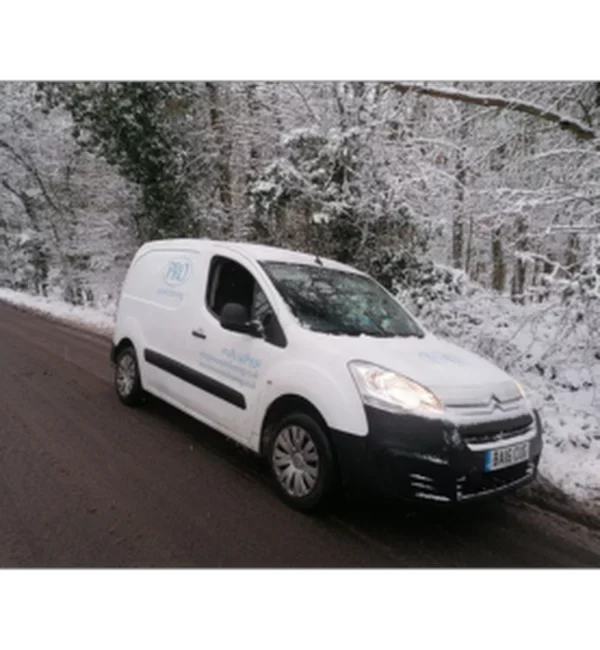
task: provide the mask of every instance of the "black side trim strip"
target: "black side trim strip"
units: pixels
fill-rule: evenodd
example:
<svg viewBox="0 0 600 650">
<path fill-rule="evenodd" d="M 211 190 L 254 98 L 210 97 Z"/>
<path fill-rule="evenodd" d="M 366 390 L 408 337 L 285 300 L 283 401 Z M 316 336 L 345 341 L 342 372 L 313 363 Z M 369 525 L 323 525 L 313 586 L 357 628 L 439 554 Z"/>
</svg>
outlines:
<svg viewBox="0 0 600 650">
<path fill-rule="evenodd" d="M 244 410 L 246 409 L 246 401 L 244 395 L 228 386 L 189 367 L 159 353 L 145 348 L 144 353 L 145 361 L 199 388 L 235 406 Z"/>
</svg>

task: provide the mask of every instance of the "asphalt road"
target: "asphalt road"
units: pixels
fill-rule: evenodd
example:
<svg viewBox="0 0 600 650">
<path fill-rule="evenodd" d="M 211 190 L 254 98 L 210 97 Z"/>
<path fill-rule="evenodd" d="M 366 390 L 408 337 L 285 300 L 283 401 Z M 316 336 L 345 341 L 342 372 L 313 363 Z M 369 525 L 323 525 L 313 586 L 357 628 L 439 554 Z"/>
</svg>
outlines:
<svg viewBox="0 0 600 650">
<path fill-rule="evenodd" d="M 263 465 L 250 454 L 163 403 L 153 400 L 141 411 L 123 407 L 114 395 L 107 340 L 0 304 L 0 567 L 569 567 L 600 567 L 600 533 L 518 500 L 507 500 L 462 512 L 432 512 L 397 506 L 345 502 L 328 517 L 314 518 L 291 511 L 271 492 Z"/>
</svg>

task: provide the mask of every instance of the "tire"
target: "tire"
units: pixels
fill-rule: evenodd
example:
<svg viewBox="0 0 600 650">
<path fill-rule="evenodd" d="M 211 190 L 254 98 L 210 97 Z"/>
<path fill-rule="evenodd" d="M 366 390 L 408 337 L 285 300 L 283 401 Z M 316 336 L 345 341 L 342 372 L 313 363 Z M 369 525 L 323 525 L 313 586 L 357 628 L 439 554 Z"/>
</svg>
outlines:
<svg viewBox="0 0 600 650">
<path fill-rule="evenodd" d="M 297 412 L 284 417 L 272 428 L 267 445 L 267 460 L 276 492 L 285 503 L 295 509 L 304 512 L 322 512 L 330 506 L 338 492 L 338 476 L 331 445 L 323 428 L 313 417 L 301 412 Z"/>
<path fill-rule="evenodd" d="M 132 346 L 127 346 L 118 353 L 115 362 L 114 384 L 117 395 L 121 402 L 126 405 L 132 407 L 138 406 L 143 403 L 145 395 L 141 385 L 141 381 L 138 362 L 135 351 Z"/>
</svg>

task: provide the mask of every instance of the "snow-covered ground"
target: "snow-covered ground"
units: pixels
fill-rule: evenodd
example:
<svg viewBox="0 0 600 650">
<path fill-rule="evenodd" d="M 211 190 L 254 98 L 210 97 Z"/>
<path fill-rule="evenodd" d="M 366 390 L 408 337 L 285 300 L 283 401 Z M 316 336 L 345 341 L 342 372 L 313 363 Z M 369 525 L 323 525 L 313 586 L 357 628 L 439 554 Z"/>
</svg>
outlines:
<svg viewBox="0 0 600 650">
<path fill-rule="evenodd" d="M 114 304 L 103 309 L 74 306 L 55 298 L 35 296 L 5 288 L 0 287 L 0 300 L 10 304 L 28 309 L 51 317 L 55 319 L 62 320 L 81 326 L 101 334 L 109 335 L 113 332 L 115 311 Z"/>
<path fill-rule="evenodd" d="M 493 360 L 517 378 L 526 388 L 534 405 L 540 409 L 545 428 L 545 446 L 540 469 L 541 474 L 564 493 L 582 502 L 600 504 L 600 395 L 596 392 L 600 384 L 600 349 L 590 349 L 590 342 L 595 340 L 584 324 L 578 324 L 556 304 L 544 309 L 516 306 L 509 300 L 478 290 L 468 295 L 458 296 L 448 302 L 422 309 L 420 316 L 425 325 L 440 335 Z M 0 287 L 0 300 L 19 306 L 108 335 L 113 331 L 115 306 L 102 309 L 71 306 L 60 300 L 29 295 Z"/>
</svg>

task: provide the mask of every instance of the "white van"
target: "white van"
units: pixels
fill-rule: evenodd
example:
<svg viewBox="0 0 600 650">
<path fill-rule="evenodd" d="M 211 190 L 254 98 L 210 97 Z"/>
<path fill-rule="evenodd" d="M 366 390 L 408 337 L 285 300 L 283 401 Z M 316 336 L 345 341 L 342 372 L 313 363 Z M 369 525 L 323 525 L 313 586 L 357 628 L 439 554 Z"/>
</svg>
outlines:
<svg viewBox="0 0 600 650">
<path fill-rule="evenodd" d="M 122 288 L 111 354 L 117 394 L 126 405 L 140 405 L 146 393 L 158 397 L 266 458 L 278 493 L 289 505 L 307 511 L 324 505 L 339 489 L 378 492 L 389 496 L 443 503 L 467 502 L 523 486 L 535 477 L 542 447 L 540 420 L 517 383 L 502 370 L 480 357 L 432 335 L 372 278 L 348 266 L 306 254 L 258 245 L 187 239 L 153 241 L 142 246 L 134 257 Z"/>
</svg>

